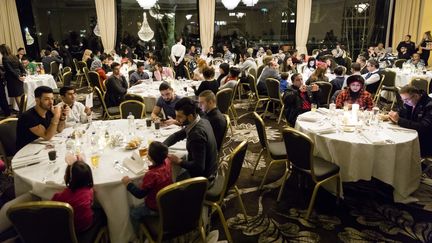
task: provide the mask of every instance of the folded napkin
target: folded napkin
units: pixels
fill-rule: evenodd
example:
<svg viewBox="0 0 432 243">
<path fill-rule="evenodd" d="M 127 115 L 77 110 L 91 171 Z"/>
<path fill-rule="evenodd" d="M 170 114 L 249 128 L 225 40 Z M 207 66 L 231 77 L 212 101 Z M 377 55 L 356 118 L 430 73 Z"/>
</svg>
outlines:
<svg viewBox="0 0 432 243">
<path fill-rule="evenodd" d="M 330 110 L 326 108 L 318 108 L 317 111 L 317 113 L 319 113 L 323 115 L 328 115 L 330 112 Z"/>
<path fill-rule="evenodd" d="M 382 134 L 372 132 L 368 131 L 363 131 L 363 132 L 359 134 L 362 136 L 370 143 L 375 145 L 382 144 L 386 144 L 387 142 L 386 143 L 387 138 Z"/>
<path fill-rule="evenodd" d="M 48 159 L 47 155 L 43 153 L 41 155 L 41 153 L 37 155 L 31 155 L 25 156 L 25 155 L 21 157 L 15 158 L 13 160 L 13 164 L 20 164 L 25 163 L 27 162 L 32 163 Z"/>
<path fill-rule="evenodd" d="M 305 113 L 299 116 L 298 116 L 297 120 L 309 122 L 316 122 L 321 118 L 318 116 L 314 113 L 307 112 L 309 113 Z"/>
<path fill-rule="evenodd" d="M 132 157 L 128 157 L 123 160 L 123 166 L 130 170 L 131 171 L 135 174 L 141 174 L 145 173 L 148 169 L 148 166 L 146 162 L 140 157 L 138 153 L 134 152 L 132 155 Z"/>
<path fill-rule="evenodd" d="M 335 127 L 331 127 L 326 126 L 322 127 L 319 127 L 311 129 L 309 129 L 318 134 L 326 134 L 333 133 L 337 132 L 337 129 Z"/>
</svg>

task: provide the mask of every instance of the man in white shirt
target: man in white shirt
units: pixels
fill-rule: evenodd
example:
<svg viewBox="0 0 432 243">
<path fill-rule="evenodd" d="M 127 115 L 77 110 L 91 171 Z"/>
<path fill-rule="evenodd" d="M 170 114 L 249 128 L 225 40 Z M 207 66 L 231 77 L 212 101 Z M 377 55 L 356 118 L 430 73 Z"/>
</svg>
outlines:
<svg viewBox="0 0 432 243">
<path fill-rule="evenodd" d="M 76 124 L 77 123 L 84 123 L 88 122 L 88 118 L 91 114 L 91 110 L 89 107 L 85 107 L 82 103 L 74 101 L 76 100 L 76 93 L 74 88 L 69 86 L 65 86 L 60 89 L 60 93 L 62 100 L 59 104 L 60 107 L 68 106 L 70 107 L 70 111 L 66 117 L 66 127 L 70 127 Z"/>
<path fill-rule="evenodd" d="M 366 89 L 369 93 L 374 94 L 377 92 L 380 82 L 381 78 L 379 72 L 379 63 L 375 60 L 372 59 L 367 62 L 366 68 L 367 66 L 368 73 L 362 75 L 365 80 Z"/>
<path fill-rule="evenodd" d="M 170 57 L 172 61 L 174 64 L 174 68 L 176 75 L 176 80 L 179 76 L 181 78 L 185 77 L 184 62 L 184 58 L 186 50 L 186 47 L 182 44 L 182 40 L 183 41 L 181 37 L 179 37 L 176 44 L 171 48 L 171 53 Z"/>
<path fill-rule="evenodd" d="M 233 58 L 233 56 L 229 49 L 227 45 L 223 45 L 224 56 L 223 57 L 224 61 L 228 62 L 229 63 L 234 61 Z"/>
</svg>

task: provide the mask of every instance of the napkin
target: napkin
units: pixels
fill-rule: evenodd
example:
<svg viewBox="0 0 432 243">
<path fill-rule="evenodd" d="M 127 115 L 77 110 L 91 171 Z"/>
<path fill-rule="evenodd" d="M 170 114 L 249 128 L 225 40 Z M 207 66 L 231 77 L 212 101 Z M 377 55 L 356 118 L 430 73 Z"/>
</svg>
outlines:
<svg viewBox="0 0 432 243">
<path fill-rule="evenodd" d="M 85 106 L 89 108 L 92 108 L 93 106 L 93 93 L 90 93 L 86 95 Z"/>
<path fill-rule="evenodd" d="M 303 114 L 299 116 L 298 116 L 297 120 L 309 122 L 316 122 L 320 119 L 319 118 L 316 114 L 312 113 L 305 113 Z"/>
<path fill-rule="evenodd" d="M 38 163 L 43 162 L 43 161 L 48 159 L 46 154 L 41 154 L 43 155 L 38 154 L 40 155 L 34 155 L 21 157 L 19 158 L 13 159 L 12 167 L 15 168 L 29 165 L 30 164 Z"/>
<path fill-rule="evenodd" d="M 385 144 L 387 143 L 386 140 L 388 139 L 381 134 L 368 131 L 365 131 L 359 134 L 364 137 L 366 140 L 372 144 L 377 145 L 381 144 Z"/>
<path fill-rule="evenodd" d="M 130 157 L 125 158 L 123 161 L 123 166 L 124 166 L 131 171 L 136 174 L 142 174 L 146 172 L 148 168 L 147 164 L 144 161 L 137 152 L 133 152 L 132 156 Z"/>
<path fill-rule="evenodd" d="M 311 129 L 313 131 L 318 134 L 326 134 L 338 132 L 337 131 L 335 127 L 320 127 Z"/>
<path fill-rule="evenodd" d="M 318 107 L 317 112 L 323 115 L 328 115 L 330 112 L 330 110 L 326 108 L 319 108 Z"/>
</svg>

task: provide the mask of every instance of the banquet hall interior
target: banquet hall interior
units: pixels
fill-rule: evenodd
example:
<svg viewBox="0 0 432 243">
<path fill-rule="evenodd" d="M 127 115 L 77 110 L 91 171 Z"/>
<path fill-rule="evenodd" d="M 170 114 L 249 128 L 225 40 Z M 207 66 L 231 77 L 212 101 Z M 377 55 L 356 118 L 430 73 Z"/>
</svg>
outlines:
<svg viewBox="0 0 432 243">
<path fill-rule="evenodd" d="M 231 243 L 302 242 L 432 242 L 432 34 L 432 0 L 0 0 L 0 242 L 227 242 Z"/>
</svg>

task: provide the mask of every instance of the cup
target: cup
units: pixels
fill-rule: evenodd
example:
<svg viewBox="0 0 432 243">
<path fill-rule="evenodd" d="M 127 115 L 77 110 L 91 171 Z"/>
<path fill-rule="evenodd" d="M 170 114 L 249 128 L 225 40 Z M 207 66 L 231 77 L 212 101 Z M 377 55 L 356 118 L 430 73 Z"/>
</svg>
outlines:
<svg viewBox="0 0 432 243">
<path fill-rule="evenodd" d="M 56 150 L 52 149 L 54 150 L 50 150 L 48 153 L 48 155 L 50 162 L 50 163 L 54 163 L 57 157 Z"/>
<path fill-rule="evenodd" d="M 148 152 L 148 148 L 147 147 L 143 147 L 139 149 L 139 153 L 140 157 L 144 157 L 147 156 Z"/>
<path fill-rule="evenodd" d="M 100 159 L 100 154 L 96 152 L 94 152 L 93 154 L 92 152 L 91 159 L 91 163 L 93 168 L 98 168 Z"/>
<path fill-rule="evenodd" d="M 159 130 L 160 128 L 160 120 L 156 120 L 154 123 L 155 127 L 155 130 Z"/>
<path fill-rule="evenodd" d="M 151 127 L 152 120 L 150 119 L 146 119 L 146 127 L 149 128 Z"/>
<path fill-rule="evenodd" d="M 317 108 L 317 104 L 313 103 L 311 105 L 311 110 L 312 112 L 316 112 Z"/>
</svg>

